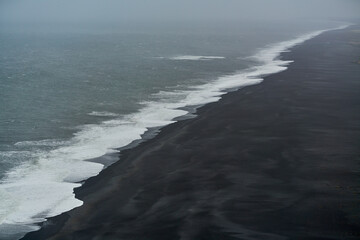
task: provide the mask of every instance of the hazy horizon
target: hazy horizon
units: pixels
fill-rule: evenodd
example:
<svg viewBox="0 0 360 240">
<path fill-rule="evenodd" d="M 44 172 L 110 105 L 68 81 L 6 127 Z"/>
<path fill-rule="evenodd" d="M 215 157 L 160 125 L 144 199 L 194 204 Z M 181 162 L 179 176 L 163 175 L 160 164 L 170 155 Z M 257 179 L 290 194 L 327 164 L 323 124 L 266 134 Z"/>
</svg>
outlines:
<svg viewBox="0 0 360 240">
<path fill-rule="evenodd" d="M 145 2 L 138 0 L 102 0 L 61 0 L 0 0 L 0 32 L 2 29 L 23 28 L 29 30 L 42 28 L 57 31 L 68 29 L 85 28 L 94 30 L 113 27 L 147 28 L 156 25 L 175 25 L 179 27 L 186 27 L 200 25 L 205 26 L 215 24 L 225 24 L 229 22 L 236 23 L 240 21 L 258 22 L 267 21 L 287 21 L 291 23 L 306 21 L 326 21 L 333 20 L 346 21 L 359 18 L 360 2 L 355 0 L 306 0 L 302 1 L 274 0 L 270 1 L 266 0 L 203 0 L 191 1 L 157 0 Z"/>
</svg>

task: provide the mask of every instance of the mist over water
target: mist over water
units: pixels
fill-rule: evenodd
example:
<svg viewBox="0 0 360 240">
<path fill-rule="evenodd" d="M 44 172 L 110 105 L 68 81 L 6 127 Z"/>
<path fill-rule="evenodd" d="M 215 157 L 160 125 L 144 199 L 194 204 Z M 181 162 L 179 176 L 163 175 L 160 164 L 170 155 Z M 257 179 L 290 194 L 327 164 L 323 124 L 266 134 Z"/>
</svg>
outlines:
<svg viewBox="0 0 360 240">
<path fill-rule="evenodd" d="M 84 1 L 28 0 L 10 1 L 4 0 L 0 2 L 0 215 L 0 239 L 17 239 L 28 231 L 36 229 L 33 224 L 82 204 L 73 195 L 73 188 L 79 186 L 79 182 L 102 171 L 103 165 L 85 160 L 101 157 L 106 153 L 110 162 L 117 160 L 117 149 L 140 137 L 148 128 L 162 126 L 171 123 L 173 118 L 186 114 L 180 107 L 202 104 L 218 100 L 227 88 L 257 83 L 261 81 L 256 75 L 247 74 L 255 71 L 267 73 L 285 69 L 276 62 L 267 70 L 262 65 L 274 62 L 263 52 L 256 58 L 250 57 L 275 43 L 290 40 L 307 33 L 339 26 L 346 21 L 356 21 L 359 5 L 357 1 L 310 1 L 281 1 L 174 1 Z"/>
<path fill-rule="evenodd" d="M 67 0 L 63 1 L 57 0 L 2 0 L 0 12 L 1 22 L 8 23 L 28 23 L 29 25 L 37 23 L 41 25 L 50 25 L 56 23 L 60 25 L 77 24 L 90 25 L 95 28 L 96 24 L 111 25 L 138 23 L 161 23 L 161 24 L 174 22 L 195 24 L 198 22 L 208 22 L 231 21 L 257 20 L 262 21 L 266 20 L 301 21 L 308 19 L 318 19 L 327 20 L 337 18 L 360 18 L 358 13 L 360 9 L 358 0 L 304 0 L 300 1 L 290 0 L 199 0 L 195 1 L 187 0 L 180 1 L 170 0 L 156 0 L 152 1 L 130 0 L 79 0 L 71 1 Z"/>
</svg>

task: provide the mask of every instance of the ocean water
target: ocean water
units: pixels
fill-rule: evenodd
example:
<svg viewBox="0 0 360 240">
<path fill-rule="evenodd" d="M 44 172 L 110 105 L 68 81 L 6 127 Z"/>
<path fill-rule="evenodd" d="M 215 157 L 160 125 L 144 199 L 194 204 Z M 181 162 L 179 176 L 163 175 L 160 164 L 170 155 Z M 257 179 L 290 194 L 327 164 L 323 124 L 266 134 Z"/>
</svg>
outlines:
<svg viewBox="0 0 360 240">
<path fill-rule="evenodd" d="M 270 23 L 238 23 L 233 25 L 196 28 L 140 30 L 122 29 L 111 31 L 29 31 L 18 29 L 0 29 L 0 239 L 18 239 L 27 232 L 38 229 L 37 223 L 43 222 L 48 218 L 82 205 L 81 201 L 75 198 L 73 189 L 80 186 L 82 181 L 99 173 L 107 163 L 122 161 L 118 157 L 119 149 L 140 138 L 149 128 L 164 126 L 174 122 L 176 118 L 188 114 L 185 107 L 198 106 L 219 100 L 223 94 L 230 90 L 262 82 L 263 76 L 285 70 L 290 63 L 277 58 L 280 53 L 319 34 L 324 30 L 336 28 L 344 24 L 332 22 L 318 22 L 295 24 L 274 22 Z"/>
</svg>

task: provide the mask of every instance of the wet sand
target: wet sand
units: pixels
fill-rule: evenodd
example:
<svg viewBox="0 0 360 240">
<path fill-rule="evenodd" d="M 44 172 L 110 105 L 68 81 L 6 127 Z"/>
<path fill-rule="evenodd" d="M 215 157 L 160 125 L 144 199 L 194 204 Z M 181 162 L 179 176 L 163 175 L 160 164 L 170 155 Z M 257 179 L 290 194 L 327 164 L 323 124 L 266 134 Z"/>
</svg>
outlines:
<svg viewBox="0 0 360 240">
<path fill-rule="evenodd" d="M 286 71 L 266 77 L 263 83 L 226 94 L 219 102 L 206 105 L 198 110 L 198 117 L 181 121 L 163 128 L 157 136 L 133 148 L 122 151 L 119 161 L 106 169 L 97 176 L 87 180 L 83 186 L 75 191 L 77 197 L 85 202 L 83 206 L 48 220 L 40 231 L 27 234 L 24 239 L 77 239 L 167 240 L 293 239 L 360 239 L 360 66 L 359 62 L 360 46 L 354 43 L 360 39 L 359 26 L 354 26 L 347 29 L 327 32 L 296 47 L 291 52 L 282 54 L 282 59 L 295 60 Z"/>
</svg>

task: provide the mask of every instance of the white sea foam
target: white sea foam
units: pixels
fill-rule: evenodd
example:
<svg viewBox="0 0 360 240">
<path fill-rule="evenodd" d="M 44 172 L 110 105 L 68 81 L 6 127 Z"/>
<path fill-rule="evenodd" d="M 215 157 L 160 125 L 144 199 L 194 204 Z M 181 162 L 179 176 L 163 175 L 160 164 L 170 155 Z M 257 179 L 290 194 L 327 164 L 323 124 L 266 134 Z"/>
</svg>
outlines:
<svg viewBox="0 0 360 240">
<path fill-rule="evenodd" d="M 99 111 L 93 111 L 90 113 L 87 114 L 91 116 L 106 117 L 114 117 L 119 116 L 118 114 L 110 112 L 103 111 L 97 112 Z"/>
<path fill-rule="evenodd" d="M 151 127 L 160 127 L 174 122 L 174 118 L 187 114 L 189 112 L 179 109 L 188 106 L 201 105 L 216 101 L 230 89 L 238 88 L 254 84 L 260 83 L 263 76 L 285 70 L 290 61 L 283 61 L 278 59 L 279 54 L 294 46 L 314 37 L 327 30 L 315 32 L 301 36 L 293 40 L 283 42 L 265 47 L 252 57 L 258 61 L 259 65 L 230 76 L 224 76 L 212 82 L 190 88 L 183 91 L 162 91 L 155 95 L 159 100 L 143 103 L 144 107 L 137 112 L 117 119 L 105 121 L 97 125 L 85 125 L 81 131 L 77 132 L 71 140 L 54 150 L 37 153 L 36 161 L 18 166 L 10 171 L 2 181 L 0 185 L 0 238 L 20 229 L 25 232 L 36 229 L 34 223 L 42 222 L 48 217 L 54 216 L 82 205 L 81 201 L 75 198 L 73 188 L 80 186 L 79 182 L 96 175 L 104 168 L 102 164 L 87 161 L 86 160 L 102 156 L 108 153 L 117 152 L 117 148 L 127 145 L 137 139 Z M 47 144 L 52 141 L 42 141 L 35 143 L 23 142 L 17 144 Z M 102 112 L 93 112 L 93 115 L 109 115 Z M 196 56 L 197 60 L 204 57 Z M 343 26 L 337 29 L 347 27 Z"/>
<path fill-rule="evenodd" d="M 189 60 L 193 61 L 204 60 L 212 60 L 219 59 L 223 59 L 226 57 L 218 56 L 201 56 L 185 55 L 181 55 L 177 56 L 170 57 L 167 59 L 174 60 Z"/>
<path fill-rule="evenodd" d="M 47 140 L 33 141 L 26 141 L 18 142 L 13 145 L 17 146 L 58 146 L 62 145 L 66 143 L 66 141 L 59 140 L 53 139 L 45 139 Z"/>
</svg>

